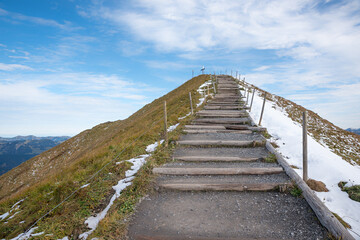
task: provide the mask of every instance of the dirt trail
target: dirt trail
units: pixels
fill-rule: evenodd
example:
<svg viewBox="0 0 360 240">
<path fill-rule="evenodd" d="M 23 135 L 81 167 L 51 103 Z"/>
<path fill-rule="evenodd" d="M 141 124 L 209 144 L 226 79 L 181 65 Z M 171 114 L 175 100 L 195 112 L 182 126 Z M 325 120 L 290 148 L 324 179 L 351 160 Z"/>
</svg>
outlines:
<svg viewBox="0 0 360 240">
<path fill-rule="evenodd" d="M 225 76 L 218 76 L 217 94 L 214 99 L 208 101 L 204 109 L 197 113 L 198 118 L 193 121 L 185 130 L 186 134 L 179 139 L 177 148 L 174 153 L 175 161 L 153 170 L 158 175 L 157 184 L 159 190 L 141 202 L 129 226 L 129 239 L 325 239 L 327 235 L 326 229 L 320 224 L 315 215 L 304 199 L 293 196 L 285 190 L 292 185 L 290 179 L 278 164 L 264 161 L 270 155 L 264 145 L 265 139 L 261 133 L 261 128 L 253 127 L 244 102 L 237 85 L 232 78 Z"/>
</svg>

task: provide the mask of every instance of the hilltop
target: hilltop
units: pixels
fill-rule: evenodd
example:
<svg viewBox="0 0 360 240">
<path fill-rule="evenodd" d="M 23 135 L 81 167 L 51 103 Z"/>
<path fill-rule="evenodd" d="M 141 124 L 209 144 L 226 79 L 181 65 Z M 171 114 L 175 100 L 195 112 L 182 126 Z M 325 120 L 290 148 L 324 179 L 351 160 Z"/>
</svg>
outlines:
<svg viewBox="0 0 360 240">
<path fill-rule="evenodd" d="M 201 75 L 188 81 L 173 91 L 145 106 L 127 119 L 113 122 L 107 122 L 85 131 L 24 163 L 0 177 L 0 215 L 0 238 L 5 238 L 15 237 L 29 228 L 38 219 L 55 206 L 70 196 L 61 206 L 37 223 L 38 229 L 32 229 L 37 231 L 53 235 L 40 235 L 39 239 L 58 239 L 67 236 L 77 237 L 88 230 L 84 222 L 104 209 L 109 206 L 107 214 L 94 232 L 90 233 L 92 237 L 100 236 L 103 238 L 118 239 L 126 234 L 127 219 L 134 211 L 136 205 L 152 188 L 152 168 L 170 160 L 175 141 L 182 132 L 182 127 L 193 118 L 189 114 L 190 110 L 189 95 L 191 91 L 194 103 L 203 102 L 209 75 Z M 359 148 L 360 136 L 341 129 L 309 110 L 309 132 L 317 140 L 350 163 L 356 165 L 360 163 Z M 269 100 L 283 109 L 294 122 L 301 122 L 301 114 L 304 108 L 286 99 L 273 95 L 268 95 Z M 128 177 L 128 172 L 137 167 L 136 160 L 141 156 L 148 156 L 145 164 L 138 171 L 136 177 L 132 177 L 132 185 L 123 190 L 120 196 L 116 195 L 120 181 Z M 180 126 L 168 134 L 170 141 L 168 148 L 159 141 L 164 138 L 163 115 L 163 102 L 167 101 L 168 122 L 169 126 Z M 159 147 L 150 155 L 146 148 L 150 145 Z M 107 204 L 112 201 L 113 206 Z M 257 88 L 262 94 L 263 90 Z M 113 200 L 114 195 L 118 197 Z"/>
<path fill-rule="evenodd" d="M 178 123 L 180 118 L 190 113 L 189 92 L 191 92 L 195 103 L 203 96 L 196 90 L 210 77 L 206 75 L 201 75 L 188 81 L 173 91 L 145 106 L 126 119 L 100 124 L 75 136 L 51 149 L 27 161 L 8 172 L 0 176 L 0 213 L 11 211 L 13 205 L 17 202 L 23 200 L 21 204 L 21 213 L 10 219 L 4 219 L 0 224 L 0 238 L 9 237 L 14 237 L 23 232 L 47 211 L 55 206 L 74 190 L 87 183 L 91 183 L 92 188 L 80 190 L 75 197 L 70 199 L 59 209 L 39 224 L 41 228 L 56 235 L 77 235 L 86 228 L 82 223 L 94 210 L 101 209 L 108 200 L 107 198 L 113 191 L 112 186 L 120 179 L 124 178 L 125 173 L 132 165 L 124 161 L 119 164 L 110 161 L 114 159 L 125 160 L 146 153 L 145 147 L 163 137 L 163 102 L 167 100 L 168 121 L 169 125 Z M 93 178 L 94 174 L 106 165 L 106 169 Z"/>
</svg>

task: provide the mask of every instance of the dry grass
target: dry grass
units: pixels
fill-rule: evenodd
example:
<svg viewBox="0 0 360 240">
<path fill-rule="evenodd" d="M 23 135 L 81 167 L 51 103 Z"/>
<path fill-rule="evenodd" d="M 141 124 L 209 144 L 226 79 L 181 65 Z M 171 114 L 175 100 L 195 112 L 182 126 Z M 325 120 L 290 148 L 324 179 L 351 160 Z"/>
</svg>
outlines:
<svg viewBox="0 0 360 240">
<path fill-rule="evenodd" d="M 308 179 L 306 182 L 309 187 L 313 190 L 319 192 L 326 192 L 330 191 L 326 188 L 326 186 L 322 181 L 318 181 L 313 179 Z"/>
<path fill-rule="evenodd" d="M 11 219 L 6 219 L 0 222 L 0 238 L 7 238 L 14 237 L 23 232 L 37 219 L 61 201 L 71 192 L 86 183 L 89 177 L 118 155 L 117 161 L 128 159 L 145 153 L 145 147 L 161 138 L 164 134 L 163 123 L 163 102 L 167 100 L 168 120 L 169 126 L 179 122 L 178 118 L 187 114 L 190 110 L 188 92 L 192 92 L 193 100 L 197 102 L 201 95 L 195 91 L 204 82 L 209 79 L 209 75 L 201 75 L 190 80 L 175 90 L 145 106 L 127 119 L 119 121 L 104 123 L 85 131 L 54 148 L 28 161 L 0 177 L 0 200 L 0 214 L 8 211 L 15 202 L 21 199 L 25 199 L 20 205 L 21 212 Z M 56 239 L 65 236 L 76 236 L 85 230 L 84 220 L 92 214 L 100 211 L 108 202 L 113 192 L 111 187 L 116 184 L 118 180 L 124 178 L 124 172 L 130 168 L 130 163 L 122 162 L 119 166 L 113 162 L 91 181 L 91 185 L 81 190 L 38 224 L 40 231 L 44 231 L 52 236 L 40 235 L 39 239 Z M 150 160 L 139 173 L 139 176 L 135 178 L 132 186 L 126 189 L 102 224 L 96 234 L 103 234 L 109 227 L 114 231 L 110 234 L 123 234 L 121 220 L 133 211 L 133 206 L 149 188 L 152 164 L 157 164 L 169 154 L 174 144 L 170 144 L 168 148 L 158 152 L 152 156 L 156 160 Z M 174 142 L 179 134 L 179 130 L 169 133 L 170 141 Z M 128 146 L 126 150 L 119 155 L 120 151 L 126 146 Z M 136 138 L 140 138 L 136 142 L 132 143 Z M 186 122 L 186 118 L 180 122 Z M 18 223 L 25 220 L 23 224 Z"/>
<path fill-rule="evenodd" d="M 345 228 L 351 229 L 351 226 L 345 221 L 337 214 L 333 212 L 332 213 L 339 221 Z"/>
</svg>

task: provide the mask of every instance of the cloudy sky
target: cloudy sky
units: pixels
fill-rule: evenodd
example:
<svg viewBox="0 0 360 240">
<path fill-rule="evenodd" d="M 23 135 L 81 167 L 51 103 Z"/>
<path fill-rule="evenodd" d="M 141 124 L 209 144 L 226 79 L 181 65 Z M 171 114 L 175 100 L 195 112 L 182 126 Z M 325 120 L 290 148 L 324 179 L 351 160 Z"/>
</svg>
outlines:
<svg viewBox="0 0 360 240">
<path fill-rule="evenodd" d="M 283 0 L 279 1 L 240 0 L 200 1 L 185 0 L 171 1 L 151 0 L 113 1 L 61 0 L 0 0 L 0 136 L 28 135 L 74 135 L 101 122 L 124 119 L 147 103 L 175 88 L 190 78 L 193 70 L 198 75 L 203 64 L 208 72 L 239 72 L 250 82 L 273 93 L 287 98 L 312 110 L 340 127 L 360 128 L 360 1 Z"/>
</svg>

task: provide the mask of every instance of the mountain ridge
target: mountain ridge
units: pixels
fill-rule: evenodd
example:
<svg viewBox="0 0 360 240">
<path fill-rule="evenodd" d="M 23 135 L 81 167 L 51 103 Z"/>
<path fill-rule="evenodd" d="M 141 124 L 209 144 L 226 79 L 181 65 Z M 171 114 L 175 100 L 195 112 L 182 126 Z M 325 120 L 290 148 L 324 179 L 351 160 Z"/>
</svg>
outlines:
<svg viewBox="0 0 360 240">
<path fill-rule="evenodd" d="M 360 135 L 360 128 L 356 129 L 357 128 L 348 128 L 344 130 Z"/>
<path fill-rule="evenodd" d="M 84 131 L 70 139 L 30 160 L 0 177 L 0 213 L 9 212 L 17 201 L 22 201 L 20 208 L 22 212 L 11 219 L 6 219 L 10 223 L 6 225 L 0 221 L 0 238 L 16 236 L 27 228 L 46 212 L 63 200 L 77 188 L 81 188 L 73 198 L 67 200 L 60 208 L 38 223 L 39 230 L 53 235 L 54 240 L 66 236 L 77 236 L 86 230 L 84 223 L 85 219 L 101 211 L 108 201 L 113 191 L 112 186 L 125 177 L 125 171 L 130 168 L 130 164 L 122 160 L 132 158 L 146 153 L 146 146 L 163 138 L 163 102 L 167 100 L 168 120 L 169 126 L 186 120 L 179 120 L 190 113 L 189 92 L 191 92 L 195 103 L 203 96 L 196 91 L 210 76 L 201 75 L 190 80 L 176 89 L 148 104 L 126 119 L 113 122 L 107 122 Z M 123 229 L 127 222 L 122 220 L 126 218 L 134 211 L 135 203 L 143 198 L 147 182 L 146 178 L 151 173 L 151 168 L 146 164 L 133 181 L 133 185 L 123 192 L 121 196 L 110 210 L 107 216 L 100 224 L 95 236 L 102 234 L 111 240 L 118 236 L 118 228 Z M 335 126 L 315 113 L 310 111 L 309 132 L 316 138 L 334 148 L 340 142 L 334 134 L 339 136 L 343 133 Z M 302 112 L 304 108 L 286 99 L 273 95 L 268 95 L 268 100 L 275 101 L 286 110 L 290 118 L 300 122 Z M 348 158 L 348 162 L 354 157 L 354 165 L 359 160 L 359 156 L 350 156 L 349 151 L 337 152 Z M 176 140 L 176 133 L 181 132 L 181 126 L 169 135 L 171 144 Z M 88 179 L 105 166 L 107 171 L 102 172 L 95 178 Z M 160 159 L 167 157 L 166 152 L 158 152 L 156 157 Z M 356 142 L 360 140 L 355 134 L 349 133 Z M 114 157 L 118 157 L 119 162 L 110 164 Z M 21 221 L 25 221 L 24 226 L 17 226 Z M 82 187 L 87 185 L 91 183 L 91 187 Z"/>
<path fill-rule="evenodd" d="M 64 141 L 70 137 L 64 136 L 38 137 L 31 135 L 27 136 L 18 136 L 11 138 L 0 138 L 0 175 L 1 175 L 22 163 L 42 153 L 43 152 L 52 148 Z"/>
<path fill-rule="evenodd" d="M 29 135 L 21 136 L 23 135 L 18 135 L 18 136 L 6 138 L 7 137 L 0 137 L 0 142 L 5 141 L 9 142 L 13 141 L 30 140 L 37 140 L 48 139 L 53 141 L 57 143 L 61 143 L 61 142 L 65 141 L 71 137 L 67 136 L 52 136 L 38 137 L 34 135 Z"/>
</svg>

